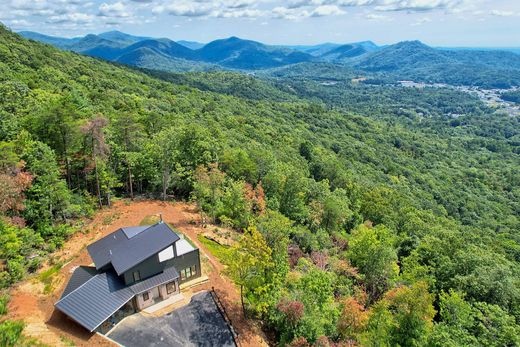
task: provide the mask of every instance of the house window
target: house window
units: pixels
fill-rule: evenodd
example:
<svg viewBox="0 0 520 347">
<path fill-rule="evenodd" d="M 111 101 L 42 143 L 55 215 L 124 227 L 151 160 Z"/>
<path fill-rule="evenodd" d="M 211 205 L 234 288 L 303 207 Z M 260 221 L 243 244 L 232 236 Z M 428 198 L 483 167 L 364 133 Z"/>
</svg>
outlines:
<svg viewBox="0 0 520 347">
<path fill-rule="evenodd" d="M 133 271 L 133 276 L 134 282 L 136 282 L 140 280 L 141 278 L 140 279 L 140 275 L 139 271 L 135 271 L 134 273 Z"/>
<path fill-rule="evenodd" d="M 143 296 L 143 301 L 148 301 L 149 299 L 149 292 L 144 292 L 142 296 Z"/>
<path fill-rule="evenodd" d="M 181 280 L 187 279 L 192 277 L 196 275 L 196 268 L 195 266 L 191 266 L 191 267 L 184 269 L 181 272 Z"/>
<path fill-rule="evenodd" d="M 171 282 L 166 284 L 166 288 L 167 294 L 171 294 L 175 292 L 176 290 L 176 284 L 175 282 Z"/>
</svg>

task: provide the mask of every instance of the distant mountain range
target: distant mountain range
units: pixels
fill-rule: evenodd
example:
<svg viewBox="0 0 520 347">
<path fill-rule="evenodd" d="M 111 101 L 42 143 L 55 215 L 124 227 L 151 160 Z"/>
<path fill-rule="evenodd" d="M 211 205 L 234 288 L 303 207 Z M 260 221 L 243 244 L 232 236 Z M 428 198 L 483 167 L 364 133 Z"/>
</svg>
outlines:
<svg viewBox="0 0 520 347">
<path fill-rule="evenodd" d="M 156 38 L 135 36 L 117 31 L 108 32 L 96 35 L 92 34 L 76 38 L 65 38 L 49 36 L 33 32 L 25 31 L 18 33 L 27 38 L 50 44 L 60 48 L 119 63 L 144 68 L 169 71 L 205 71 L 215 69 L 260 70 L 269 69 L 275 75 L 294 75 L 285 68 L 293 65 L 297 71 L 311 73 L 312 68 L 326 69 L 329 76 L 333 72 L 335 63 L 341 73 L 350 76 L 354 70 L 366 74 L 373 80 L 394 81 L 400 79 L 410 79 L 421 81 L 504 87 L 520 84 L 520 55 L 509 51 L 432 48 L 418 41 L 408 41 L 386 46 L 379 46 L 370 41 L 345 44 L 326 43 L 312 46 L 270 46 L 259 42 L 232 37 L 213 41 L 206 44 L 190 41 L 180 41 L 176 42 L 166 38 Z"/>
</svg>

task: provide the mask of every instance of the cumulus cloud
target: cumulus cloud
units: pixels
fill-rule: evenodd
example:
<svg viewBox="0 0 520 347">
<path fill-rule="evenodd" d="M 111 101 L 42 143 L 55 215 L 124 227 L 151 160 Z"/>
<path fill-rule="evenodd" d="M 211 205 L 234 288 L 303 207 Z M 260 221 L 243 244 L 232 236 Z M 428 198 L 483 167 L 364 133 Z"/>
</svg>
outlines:
<svg viewBox="0 0 520 347">
<path fill-rule="evenodd" d="M 47 23 L 54 24 L 72 23 L 77 24 L 85 24 L 90 23 L 94 20 L 94 16 L 89 14 L 81 13 L 68 13 L 66 14 L 59 15 L 55 16 L 52 16 L 47 19 Z"/>
<path fill-rule="evenodd" d="M 366 7 L 370 6 L 379 11 L 428 11 L 440 9 L 453 9 L 466 4 L 469 3 L 469 0 L 291 0 L 289 3 L 288 8 L 297 8 L 313 6 L 332 5 L 343 7 Z"/>
<path fill-rule="evenodd" d="M 99 7 L 99 9 L 98 16 L 105 17 L 110 17 L 121 18 L 130 17 L 130 13 L 127 8 L 125 4 L 120 1 L 119 2 L 113 3 L 102 3 Z"/>
<path fill-rule="evenodd" d="M 365 19 L 377 21 L 378 20 L 384 20 L 388 19 L 388 17 L 384 15 L 372 13 L 369 13 L 365 15 Z"/>
<path fill-rule="evenodd" d="M 492 10 L 491 13 L 494 16 L 505 17 L 509 17 L 517 15 L 516 13 L 512 11 L 496 10 Z"/>
<path fill-rule="evenodd" d="M 313 10 L 310 14 L 310 16 L 315 17 L 332 16 L 345 14 L 346 12 L 337 6 L 335 5 L 321 5 L 323 6 L 319 6 Z"/>
</svg>

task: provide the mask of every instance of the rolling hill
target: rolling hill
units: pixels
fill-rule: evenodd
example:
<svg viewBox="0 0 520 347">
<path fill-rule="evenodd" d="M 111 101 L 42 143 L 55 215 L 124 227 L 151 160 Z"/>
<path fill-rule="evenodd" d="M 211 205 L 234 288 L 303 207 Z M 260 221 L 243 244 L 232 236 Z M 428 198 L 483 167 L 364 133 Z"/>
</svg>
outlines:
<svg viewBox="0 0 520 347">
<path fill-rule="evenodd" d="M 352 60 L 355 58 L 363 56 L 375 51 L 379 50 L 379 47 L 370 41 L 348 44 L 337 47 L 319 56 L 322 60 L 334 62 L 347 62 Z"/>
<path fill-rule="evenodd" d="M 84 220 L 116 198 L 135 195 L 140 198 L 161 195 L 196 201 L 197 213 L 227 228 L 246 230 L 232 248 L 200 246 L 229 262 L 228 268 L 237 273 L 245 255 L 254 278 L 245 285 L 244 307 L 278 345 L 301 341 L 365 345 L 364 341 L 383 346 L 518 346 L 520 342 L 520 218 L 520 119 L 489 110 L 475 97 L 448 89 L 417 89 L 342 83 L 335 89 L 311 83 L 303 88 L 308 98 L 282 93 L 249 75 L 227 72 L 184 74 L 177 79 L 158 76 L 162 72 L 139 71 L 21 38 L 0 25 L 0 201 L 5 202 L 0 213 L 0 289 L 19 294 L 17 284 L 26 276 L 44 286 L 43 276 L 33 274 L 39 269 L 65 272 L 56 254 L 72 260 L 70 249 L 55 253 L 74 232 L 85 232 Z M 0 339 L 16 346 L 24 329 L 22 320 L 32 323 L 28 315 L 18 317 L 9 312 L 0 323 Z M 84 342 L 63 328 L 74 325 L 72 321 L 57 324 L 59 316 L 39 327 L 55 331 L 57 339 Z M 320 66 L 331 75 L 338 64 L 303 62 L 295 66 L 311 70 Z M 61 277 L 54 276 L 46 306 L 57 294 Z M 102 221 L 125 218 L 106 208 Z M 147 45 L 131 51 L 162 55 Z M 342 334 L 353 322 L 359 322 L 355 334 Z M 448 64 L 465 64 L 462 58 L 444 57 Z M 296 312 L 299 318 L 288 325 L 287 312 Z M 243 310 L 235 299 L 230 302 L 233 312 Z M 230 53 L 220 52 L 215 61 L 226 60 Z M 231 271 L 229 285 L 241 283 Z M 393 72 L 406 69 L 395 62 Z M 275 68 L 289 73 L 291 66 Z M 491 64 L 493 57 L 482 57 Z"/>
<path fill-rule="evenodd" d="M 196 51 L 198 56 L 201 60 L 218 64 L 225 67 L 241 69 L 259 69 L 275 67 L 308 61 L 313 59 L 311 55 L 301 52 L 285 48 L 281 48 L 272 46 L 268 46 L 258 42 L 249 40 L 245 40 L 235 37 L 213 41 Z"/>
<path fill-rule="evenodd" d="M 440 49 L 428 46 L 419 41 L 408 41 L 381 47 L 369 41 L 341 45 L 332 43 L 310 46 L 270 46 L 259 42 L 232 37 L 213 41 L 205 45 L 197 42 L 183 41 L 176 42 L 168 39 L 159 39 L 135 36 L 116 31 L 95 35 L 91 34 L 84 37 L 71 39 L 48 36 L 32 32 L 20 32 L 24 37 L 50 44 L 60 48 L 119 63 L 143 68 L 168 71 L 205 71 L 214 69 L 261 70 L 270 70 L 273 76 L 288 75 L 304 78 L 323 79 L 311 70 L 316 67 L 328 70 L 326 75 L 329 79 L 335 75 L 341 80 L 345 80 L 345 76 L 350 76 L 352 71 L 359 71 L 357 75 L 368 78 L 369 83 L 393 83 L 399 80 L 411 80 L 423 82 L 435 82 L 456 85 L 468 85 L 492 88 L 507 88 L 520 85 L 520 55 L 509 51 Z M 333 66 L 320 65 L 315 63 L 327 63 Z"/>
<path fill-rule="evenodd" d="M 470 85 L 494 88 L 507 88 L 520 85 L 520 55 L 511 52 L 499 51 L 457 51 L 437 49 L 428 46 L 418 41 L 408 41 L 385 47 L 380 50 L 367 55 L 356 61 L 351 65 L 355 68 L 371 73 L 383 74 L 393 80 L 406 79 L 418 81 L 447 83 L 454 85 Z"/>
</svg>

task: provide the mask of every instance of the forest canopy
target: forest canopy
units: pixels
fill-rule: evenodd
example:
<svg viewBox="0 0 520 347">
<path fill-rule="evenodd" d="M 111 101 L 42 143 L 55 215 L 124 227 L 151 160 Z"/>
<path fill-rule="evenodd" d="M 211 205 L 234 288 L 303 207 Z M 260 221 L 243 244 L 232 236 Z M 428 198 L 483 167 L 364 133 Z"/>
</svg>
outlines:
<svg viewBox="0 0 520 347">
<path fill-rule="evenodd" d="M 145 197 L 192 200 L 213 222 L 227 225 L 244 233 L 233 252 L 236 263 L 229 265 L 230 276 L 243 290 L 244 309 L 251 319 L 260 319 L 282 345 L 302 346 L 327 344 L 381 346 L 520 346 L 520 119 L 493 112 L 471 96 L 444 89 L 411 90 L 403 88 L 361 86 L 346 82 L 331 90 L 308 80 L 262 81 L 249 76 L 219 72 L 176 76 L 133 70 L 26 40 L 0 27 L 0 286 L 5 289 L 37 269 L 47 254 L 62 246 L 65 239 L 80 228 L 79 218 L 92 215 L 97 207 L 109 205 L 114 197 Z M 261 264 L 264 276 L 257 277 L 250 264 Z"/>
</svg>

